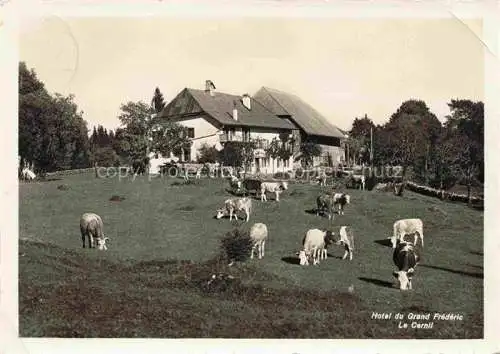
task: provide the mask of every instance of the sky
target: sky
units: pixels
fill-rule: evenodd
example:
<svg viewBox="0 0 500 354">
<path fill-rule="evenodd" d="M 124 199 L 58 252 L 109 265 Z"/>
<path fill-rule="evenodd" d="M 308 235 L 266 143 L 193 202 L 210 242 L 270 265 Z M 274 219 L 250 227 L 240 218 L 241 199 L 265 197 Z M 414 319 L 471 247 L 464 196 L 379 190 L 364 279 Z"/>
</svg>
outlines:
<svg viewBox="0 0 500 354">
<path fill-rule="evenodd" d="M 315 108 L 340 129 L 349 130 L 353 120 L 366 114 L 377 124 L 383 124 L 404 101 L 412 98 L 423 100 L 442 122 L 449 111 L 447 104 L 453 98 L 484 100 L 484 54 L 481 39 L 482 21 L 473 19 L 461 20 L 450 18 L 411 19 L 345 18 L 259 18 L 237 19 L 150 17 L 107 18 L 103 17 L 53 17 L 33 21 L 21 28 L 19 44 L 19 59 L 34 69 L 50 93 L 72 94 L 90 128 L 99 123 L 108 129 L 117 129 L 120 105 L 130 101 L 151 101 L 155 88 L 159 87 L 168 103 L 185 87 L 204 89 L 205 80 L 212 79 L 218 91 L 235 94 L 254 94 L 260 87 L 265 86 L 296 94 Z"/>
</svg>

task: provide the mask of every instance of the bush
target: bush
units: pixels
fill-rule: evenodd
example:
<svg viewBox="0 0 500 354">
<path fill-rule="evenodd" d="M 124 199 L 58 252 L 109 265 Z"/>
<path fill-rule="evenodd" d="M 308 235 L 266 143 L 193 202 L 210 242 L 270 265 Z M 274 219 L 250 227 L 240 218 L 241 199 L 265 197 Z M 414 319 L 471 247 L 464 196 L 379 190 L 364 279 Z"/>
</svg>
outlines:
<svg viewBox="0 0 500 354">
<path fill-rule="evenodd" d="M 239 230 L 240 229 L 235 229 L 227 233 L 224 236 L 221 240 L 221 248 L 224 254 L 229 261 L 245 261 L 250 255 L 251 250 L 253 245 L 248 232 Z"/>
<path fill-rule="evenodd" d="M 278 172 L 274 174 L 274 178 L 277 179 L 282 179 L 289 180 L 291 177 L 289 173 L 287 172 Z"/>
</svg>

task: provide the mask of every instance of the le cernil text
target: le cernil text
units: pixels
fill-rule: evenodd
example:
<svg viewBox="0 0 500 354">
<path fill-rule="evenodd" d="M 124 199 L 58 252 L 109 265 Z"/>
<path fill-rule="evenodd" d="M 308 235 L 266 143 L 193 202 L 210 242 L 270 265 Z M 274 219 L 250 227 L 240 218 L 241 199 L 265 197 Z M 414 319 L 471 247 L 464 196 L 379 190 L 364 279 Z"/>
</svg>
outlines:
<svg viewBox="0 0 500 354">
<path fill-rule="evenodd" d="M 372 312 L 371 319 L 380 320 L 403 319 L 405 318 L 409 320 L 427 320 L 450 321 L 463 321 L 463 315 L 459 314 L 449 313 L 409 313 L 405 316 L 401 313 L 397 313 L 393 317 L 393 313 L 387 312 Z"/>
</svg>

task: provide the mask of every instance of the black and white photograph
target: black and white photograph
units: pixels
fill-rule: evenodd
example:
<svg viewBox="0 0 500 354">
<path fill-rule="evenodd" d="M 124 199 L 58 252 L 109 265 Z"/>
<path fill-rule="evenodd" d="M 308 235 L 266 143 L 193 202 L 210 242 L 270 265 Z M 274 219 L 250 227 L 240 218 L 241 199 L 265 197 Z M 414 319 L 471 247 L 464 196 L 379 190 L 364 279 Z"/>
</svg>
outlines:
<svg viewBox="0 0 500 354">
<path fill-rule="evenodd" d="M 274 10 L 263 16 L 241 13 L 231 16 L 203 15 L 202 10 L 175 16 L 167 11 L 146 15 L 44 13 L 19 20 L 15 136 L 17 177 L 15 184 L 17 223 L 17 325 L 19 338 L 268 339 L 387 339 L 485 340 L 485 193 L 489 180 L 485 166 L 485 113 L 488 109 L 486 57 L 499 54 L 488 47 L 483 16 L 382 16 L 301 15 L 298 9 L 289 17 L 284 2 L 277 1 Z"/>
</svg>

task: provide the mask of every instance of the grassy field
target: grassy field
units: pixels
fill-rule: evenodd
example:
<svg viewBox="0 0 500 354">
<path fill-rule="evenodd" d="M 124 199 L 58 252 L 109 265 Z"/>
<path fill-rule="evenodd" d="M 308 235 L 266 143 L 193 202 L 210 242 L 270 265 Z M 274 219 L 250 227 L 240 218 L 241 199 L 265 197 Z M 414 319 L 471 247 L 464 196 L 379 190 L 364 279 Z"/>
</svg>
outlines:
<svg viewBox="0 0 500 354">
<path fill-rule="evenodd" d="M 95 179 L 88 174 L 47 182 L 20 185 L 19 297 L 20 337 L 88 337 L 339 338 L 483 338 L 483 213 L 460 204 L 453 204 L 407 192 L 401 199 L 390 193 L 350 190 L 351 199 L 344 216 L 336 216 L 333 224 L 337 232 L 340 225 L 352 225 L 355 235 L 354 261 L 342 261 L 343 248 L 329 248 L 329 258 L 318 266 L 300 267 L 295 256 L 305 232 L 310 228 L 327 228 L 329 220 L 307 212 L 315 207 L 315 198 L 322 187 L 310 185 L 294 184 L 281 197 L 279 202 L 254 200 L 254 209 L 248 224 L 214 219 L 215 211 L 230 194 L 226 191 L 227 183 L 221 180 L 203 180 L 193 185 L 176 185 L 181 180 L 139 178 L 135 180 Z M 424 222 L 425 246 L 413 283 L 414 291 L 402 292 L 393 286 L 392 250 L 386 242 L 396 218 L 421 217 Z M 252 260 L 230 267 L 218 261 L 220 237 L 237 227 L 248 230 L 254 222 L 266 222 L 270 232 L 264 260 Z M 88 210 L 102 215 L 106 234 L 110 239 L 108 252 L 82 249 L 79 227 L 79 216 Z M 433 322 L 433 329 L 411 328 L 411 320 L 403 319 L 410 327 L 402 330 L 393 316 L 397 313 L 431 314 L 431 320 L 417 323 Z M 206 288 L 207 281 L 214 272 L 228 272 L 236 278 L 217 287 Z M 432 321 L 433 313 L 450 313 L 463 315 L 463 321 Z M 393 313 L 390 320 L 372 320 L 372 312 Z M 114 195 L 126 198 L 121 201 L 109 201 Z M 57 189 L 63 183 L 68 189 Z"/>
</svg>

